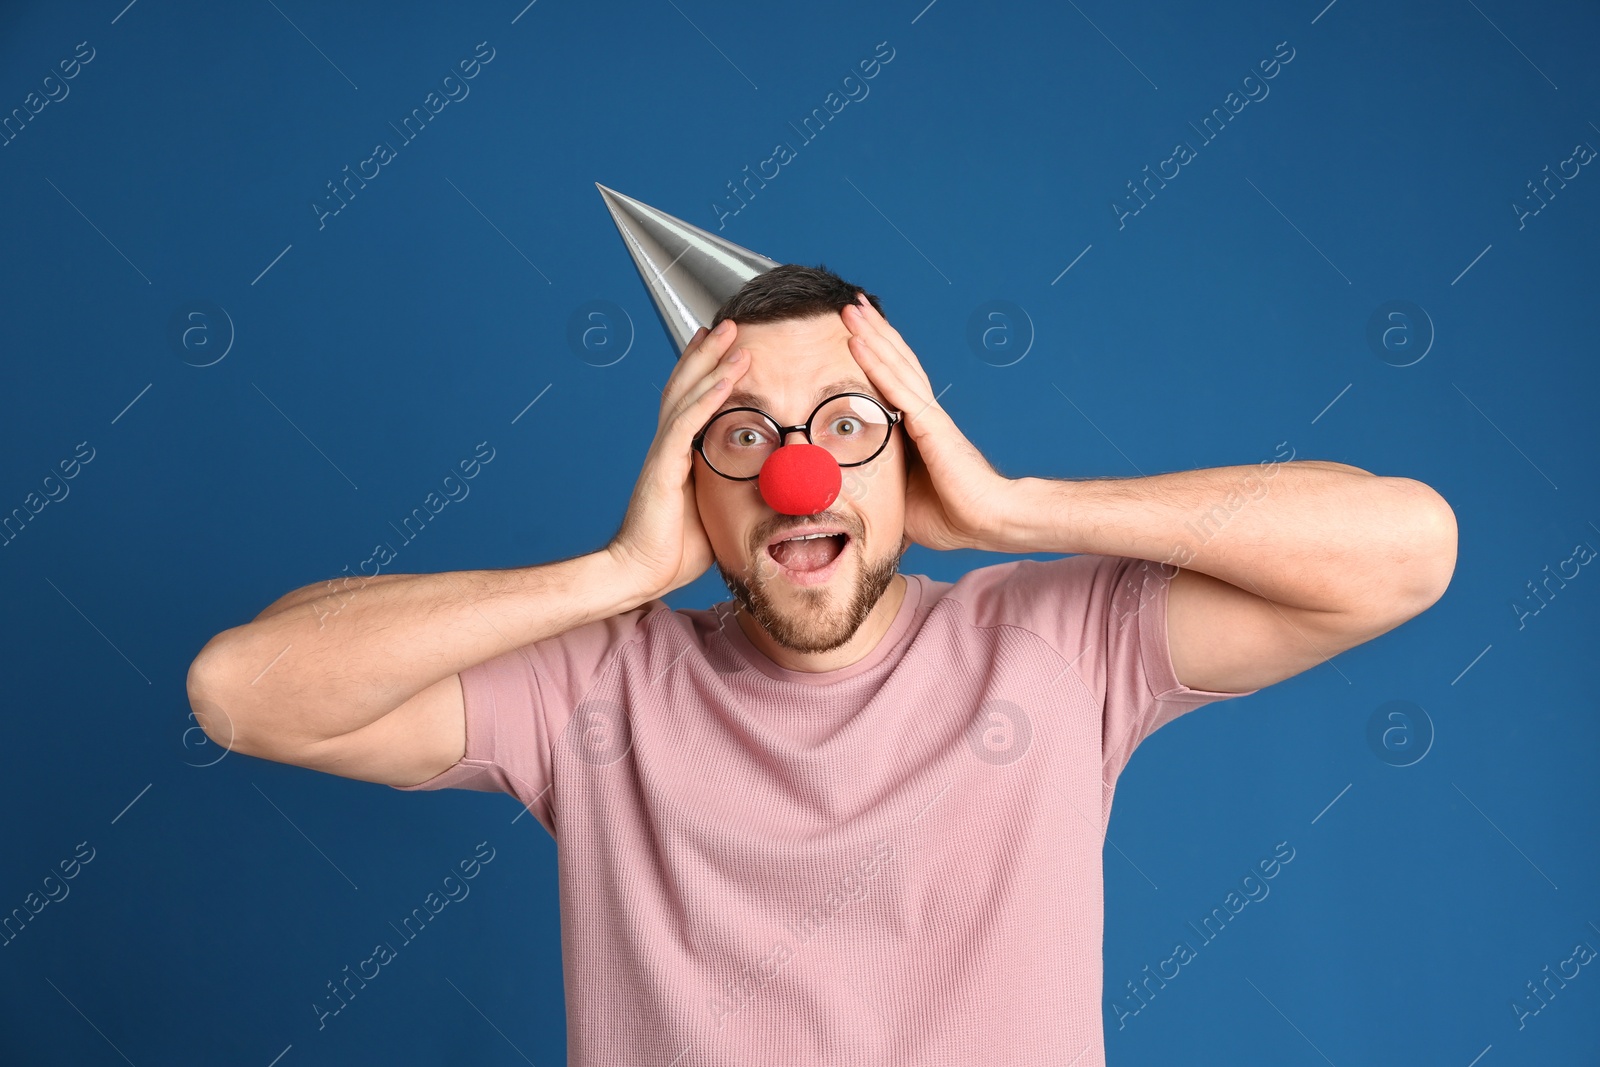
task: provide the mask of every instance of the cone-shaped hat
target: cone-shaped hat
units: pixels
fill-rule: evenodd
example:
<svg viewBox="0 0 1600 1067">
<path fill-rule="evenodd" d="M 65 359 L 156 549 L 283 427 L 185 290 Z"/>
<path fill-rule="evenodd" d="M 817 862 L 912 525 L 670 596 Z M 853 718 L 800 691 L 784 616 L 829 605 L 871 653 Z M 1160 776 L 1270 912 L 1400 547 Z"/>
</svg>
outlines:
<svg viewBox="0 0 1600 1067">
<path fill-rule="evenodd" d="M 598 183 L 598 188 L 675 345 L 675 354 L 682 352 L 698 328 L 709 325 L 718 308 L 752 278 L 781 264 Z"/>
</svg>

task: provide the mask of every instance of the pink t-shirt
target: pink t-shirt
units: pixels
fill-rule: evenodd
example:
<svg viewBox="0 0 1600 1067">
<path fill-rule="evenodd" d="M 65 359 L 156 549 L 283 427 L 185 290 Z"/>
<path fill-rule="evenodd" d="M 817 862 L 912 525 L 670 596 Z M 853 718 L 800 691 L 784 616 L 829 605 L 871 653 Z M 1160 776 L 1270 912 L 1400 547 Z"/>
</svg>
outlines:
<svg viewBox="0 0 1600 1067">
<path fill-rule="evenodd" d="M 748 642 L 728 600 L 705 610 L 672 610 L 661 599 L 505 654 L 461 673 L 466 717 L 466 753 L 457 765 L 410 789 L 462 788 L 512 793 L 557 841 L 569 1064 L 686 1067 L 828 1064 L 1093 1067 L 1104 1063 L 1102 1014 L 1103 844 L 1117 778 L 1138 742 L 1189 709 L 1240 694 L 1189 689 L 1176 680 L 1166 637 L 1167 578 L 1158 564 L 1124 557 L 1081 555 L 1046 561 L 1021 559 L 973 570 L 952 584 L 908 573 L 906 595 L 889 631 L 865 659 L 830 673 L 783 670 Z"/>
</svg>

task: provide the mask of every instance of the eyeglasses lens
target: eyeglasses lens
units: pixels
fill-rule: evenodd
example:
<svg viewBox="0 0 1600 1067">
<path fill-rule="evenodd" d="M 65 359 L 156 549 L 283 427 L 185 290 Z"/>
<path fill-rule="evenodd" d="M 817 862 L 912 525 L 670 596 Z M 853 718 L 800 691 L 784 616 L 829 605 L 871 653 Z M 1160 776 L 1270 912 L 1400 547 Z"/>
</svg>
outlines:
<svg viewBox="0 0 1600 1067">
<path fill-rule="evenodd" d="M 864 462 L 883 446 L 890 430 L 889 414 L 876 402 L 862 396 L 838 396 L 829 400 L 814 415 L 809 426 L 811 442 L 828 450 L 841 465 Z M 781 445 L 777 428 L 770 419 L 755 411 L 736 410 L 723 413 L 708 424 L 703 442 L 705 457 L 716 470 L 730 477 L 745 478 L 758 474 L 764 461 Z"/>
</svg>

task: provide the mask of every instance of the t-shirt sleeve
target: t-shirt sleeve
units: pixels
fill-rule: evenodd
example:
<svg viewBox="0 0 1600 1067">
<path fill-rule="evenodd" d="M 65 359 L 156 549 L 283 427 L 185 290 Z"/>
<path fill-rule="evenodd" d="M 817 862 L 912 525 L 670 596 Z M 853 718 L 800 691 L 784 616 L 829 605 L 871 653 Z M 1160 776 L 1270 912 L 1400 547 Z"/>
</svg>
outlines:
<svg viewBox="0 0 1600 1067">
<path fill-rule="evenodd" d="M 1086 554 L 1046 561 L 1017 560 L 1001 581 L 1005 613 L 1051 644 L 1102 704 L 1102 754 L 1105 783 L 1113 783 L 1140 742 L 1162 726 L 1207 703 L 1250 694 L 1258 691 L 1224 692 L 1190 688 L 1177 680 L 1168 642 L 1167 609 L 1172 567 L 1151 561 L 1117 556 Z"/>
<path fill-rule="evenodd" d="M 1100 556 L 1110 590 L 1103 617 L 1094 619 L 1096 632 L 1104 633 L 1107 652 L 1107 694 L 1101 739 L 1106 782 L 1112 782 L 1125 766 L 1137 745 L 1160 727 L 1205 704 L 1255 693 L 1256 689 L 1234 692 L 1202 690 L 1183 685 L 1177 678 L 1170 651 L 1167 611 L 1170 587 L 1175 568 L 1148 560 Z"/>
<path fill-rule="evenodd" d="M 552 748 L 587 691 L 623 646 L 644 635 L 645 619 L 654 611 L 667 609 L 663 601 L 653 600 L 623 613 L 574 628 L 550 638 L 525 645 L 460 671 L 466 736 L 464 755 L 457 763 L 421 784 L 391 787 L 405 791 L 453 788 L 508 793 L 516 797 L 553 837 L 556 833 L 552 787 Z"/>
</svg>

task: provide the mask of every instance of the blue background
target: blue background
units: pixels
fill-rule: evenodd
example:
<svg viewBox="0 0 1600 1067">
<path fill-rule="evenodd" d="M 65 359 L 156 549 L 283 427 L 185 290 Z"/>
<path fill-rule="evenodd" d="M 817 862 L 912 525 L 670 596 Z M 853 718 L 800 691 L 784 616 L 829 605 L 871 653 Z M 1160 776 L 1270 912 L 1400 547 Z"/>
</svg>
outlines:
<svg viewBox="0 0 1600 1067">
<path fill-rule="evenodd" d="M 593 183 L 607 184 L 782 261 L 825 264 L 879 294 L 961 427 L 1007 475 L 1118 476 L 1267 461 L 1287 448 L 1434 485 L 1456 509 L 1461 555 L 1447 595 L 1417 620 L 1280 685 L 1185 717 L 1146 741 L 1121 781 L 1106 854 L 1105 1015 L 1109 1063 L 1492 1064 L 1594 1063 L 1600 1043 L 1600 975 L 1591 964 L 1520 1030 L 1510 1003 L 1583 941 L 1600 948 L 1596 699 L 1586 673 L 1600 615 L 1600 581 L 1587 566 L 1521 627 L 1513 605 L 1582 543 L 1600 548 L 1593 404 L 1600 176 L 1588 165 L 1534 216 L 1527 184 L 1600 137 L 1595 8 L 1570 2 L 1138 4 L 821 3 L 766 9 L 709 0 L 630 4 L 113 3 L 10 5 L 0 15 L 0 112 L 10 114 L 85 40 L 95 57 L 0 148 L 2 513 L 10 514 L 84 441 L 94 458 L 0 550 L 8 670 L 0 912 L 10 913 L 85 841 L 95 858 L 0 951 L 0 1060 L 10 1063 L 564 1062 L 555 844 L 509 797 L 457 791 L 412 794 L 217 751 L 193 728 L 183 674 L 203 642 L 291 589 L 351 570 L 482 440 L 496 458 L 393 564 L 400 573 L 530 565 L 595 550 L 615 531 L 653 431 L 673 352 Z M 308 1006 L 484 840 L 496 851 L 461 900 L 320 1031 Z M 1260 900 L 1120 1029 L 1112 1004 L 1281 840 L 1297 851 Z M 346 207 L 320 221 L 313 204 L 484 40 L 495 57 Z M 808 145 L 790 129 L 884 40 L 894 57 Z M 1294 57 L 1209 145 L 1192 129 L 1283 42 Z M 1135 215 L 1126 185 L 1182 139 L 1198 154 Z M 783 139 L 797 155 L 734 215 L 728 187 Z M 902 568 L 946 580 L 1005 557 L 912 548 Z M 1391 700 L 1419 708 L 1390 745 L 1368 743 L 1368 722 Z M 616 306 L 594 347 L 568 343 L 573 316 L 596 300 Z M 1382 344 L 1367 339 L 1372 316 L 1396 299 L 1416 306 Z M 714 570 L 668 602 L 700 607 L 728 596 Z"/>
</svg>

